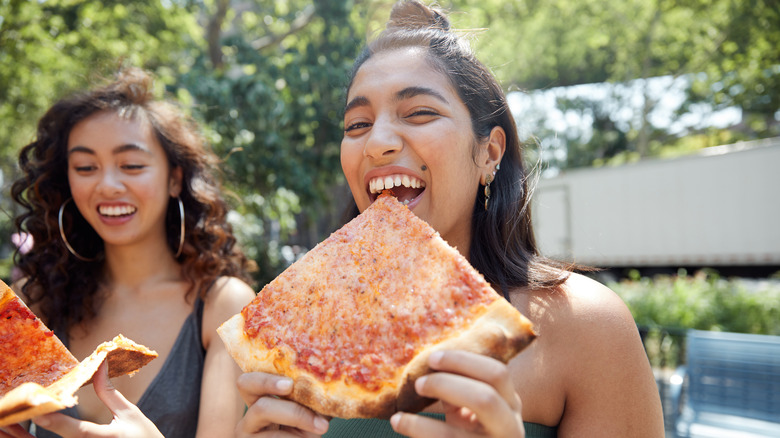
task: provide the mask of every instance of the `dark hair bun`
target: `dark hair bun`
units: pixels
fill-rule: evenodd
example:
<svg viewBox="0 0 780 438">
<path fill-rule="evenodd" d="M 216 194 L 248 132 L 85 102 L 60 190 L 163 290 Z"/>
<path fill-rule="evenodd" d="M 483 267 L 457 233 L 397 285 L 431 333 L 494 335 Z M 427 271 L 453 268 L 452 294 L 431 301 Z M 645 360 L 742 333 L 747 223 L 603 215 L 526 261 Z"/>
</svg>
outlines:
<svg viewBox="0 0 780 438">
<path fill-rule="evenodd" d="M 438 29 L 446 31 L 450 30 L 450 23 L 444 14 L 415 0 L 410 0 L 397 3 L 392 10 L 387 25 L 387 30 L 406 29 Z"/>
</svg>

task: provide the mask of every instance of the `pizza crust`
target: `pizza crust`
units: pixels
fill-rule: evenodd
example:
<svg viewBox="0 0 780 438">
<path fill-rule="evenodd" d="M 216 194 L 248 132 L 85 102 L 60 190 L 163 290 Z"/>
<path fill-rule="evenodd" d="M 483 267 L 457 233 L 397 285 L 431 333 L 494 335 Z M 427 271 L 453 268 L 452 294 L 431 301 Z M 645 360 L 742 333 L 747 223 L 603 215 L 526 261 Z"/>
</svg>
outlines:
<svg viewBox="0 0 780 438">
<path fill-rule="evenodd" d="M 401 383 L 398 387 L 387 385 L 378 392 L 366 390 L 357 385 L 347 385 L 340 381 L 325 383 L 318 381 L 315 377 L 289 365 L 290 353 L 280 349 L 268 350 L 258 345 L 244 333 L 244 316 L 239 312 L 220 326 L 217 331 L 229 352 L 243 372 L 262 372 L 288 376 L 294 380 L 293 391 L 289 398 L 323 415 L 341 418 L 388 418 L 397 411 L 418 412 L 435 401 L 419 396 L 414 389 L 416 379 L 432 371 L 427 364 L 428 357 L 434 351 L 455 349 L 468 351 L 489 356 L 506 363 L 530 343 L 536 336 L 531 322 L 523 316 L 505 300 L 500 299 L 491 303 L 486 311 L 467 328 L 444 340 L 421 351 L 402 371 Z"/>
<path fill-rule="evenodd" d="M 0 398 L 0 426 L 5 426 L 28 420 L 37 416 L 53 412 L 73 406 L 78 402 L 74 394 L 80 387 L 91 382 L 94 375 L 99 367 L 104 361 L 108 361 L 109 367 L 109 377 L 116 377 L 127 374 L 131 375 L 157 357 L 157 353 L 118 334 L 113 340 L 100 344 L 92 354 L 51 385 L 44 387 L 36 383 L 30 382 L 25 383 L 11 390 Z"/>
<path fill-rule="evenodd" d="M 293 379 L 293 390 L 289 398 L 323 415 L 342 418 L 388 418 L 397 411 L 418 412 L 434 401 L 418 396 L 414 388 L 416 378 L 431 372 L 427 364 L 429 355 L 436 350 L 459 349 L 486 355 L 507 362 L 535 338 L 531 322 L 494 290 L 457 250 L 446 243 L 434 229 L 391 196 L 382 195 L 365 211 L 318 245 L 262 289 L 253 302 L 216 329 L 228 351 L 244 372 L 262 372 L 287 376 Z M 371 374 L 374 365 L 382 368 L 381 374 Z"/>
</svg>

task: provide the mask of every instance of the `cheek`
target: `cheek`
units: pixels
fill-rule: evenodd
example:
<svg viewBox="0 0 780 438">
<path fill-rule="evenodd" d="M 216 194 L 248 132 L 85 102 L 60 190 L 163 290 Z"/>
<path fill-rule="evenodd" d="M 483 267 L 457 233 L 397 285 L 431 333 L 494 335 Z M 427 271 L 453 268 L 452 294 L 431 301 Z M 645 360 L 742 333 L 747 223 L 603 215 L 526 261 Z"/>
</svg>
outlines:
<svg viewBox="0 0 780 438">
<path fill-rule="evenodd" d="M 82 184 L 78 181 L 72 180 L 69 179 L 69 185 L 71 193 L 71 196 L 76 207 L 83 216 L 85 216 L 85 212 L 89 207 L 89 191 L 86 184 Z"/>
<path fill-rule="evenodd" d="M 77 203 L 84 197 L 88 191 L 89 182 L 83 178 L 79 177 L 77 174 L 69 172 L 68 175 L 68 185 L 72 196 Z"/>
<path fill-rule="evenodd" d="M 359 194 L 362 186 L 360 171 L 360 166 L 362 155 L 361 151 L 357 148 L 345 142 L 342 142 L 340 157 L 342 171 L 354 195 Z"/>
</svg>

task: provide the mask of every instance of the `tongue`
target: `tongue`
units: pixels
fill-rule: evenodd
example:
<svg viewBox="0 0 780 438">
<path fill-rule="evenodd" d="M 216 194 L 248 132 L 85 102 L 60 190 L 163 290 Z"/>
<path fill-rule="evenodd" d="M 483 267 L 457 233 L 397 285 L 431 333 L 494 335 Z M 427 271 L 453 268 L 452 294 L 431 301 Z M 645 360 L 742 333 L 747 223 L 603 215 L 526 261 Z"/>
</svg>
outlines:
<svg viewBox="0 0 780 438">
<path fill-rule="evenodd" d="M 424 189 L 422 188 L 411 188 L 400 186 L 398 187 L 394 187 L 392 190 L 393 193 L 400 202 L 408 201 L 412 200 L 421 194 Z"/>
</svg>

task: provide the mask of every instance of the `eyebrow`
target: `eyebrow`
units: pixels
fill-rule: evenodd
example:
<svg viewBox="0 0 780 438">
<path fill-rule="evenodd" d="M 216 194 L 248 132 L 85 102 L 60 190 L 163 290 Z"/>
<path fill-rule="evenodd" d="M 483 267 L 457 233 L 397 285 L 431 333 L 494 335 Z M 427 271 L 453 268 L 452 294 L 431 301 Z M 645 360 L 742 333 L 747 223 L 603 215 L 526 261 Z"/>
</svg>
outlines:
<svg viewBox="0 0 780 438">
<path fill-rule="evenodd" d="M 131 151 L 137 151 L 146 153 L 151 155 L 151 151 L 147 148 L 141 145 L 132 143 L 128 143 L 120 146 L 114 149 L 112 153 L 115 155 L 126 152 Z M 77 145 L 68 151 L 68 156 L 72 155 L 73 153 L 78 152 L 86 153 L 91 155 L 95 155 L 95 151 L 92 149 L 85 146 Z"/>
<path fill-rule="evenodd" d="M 445 103 L 449 103 L 443 95 L 436 91 L 430 88 L 424 87 L 408 87 L 396 93 L 395 99 L 398 101 L 411 98 L 420 95 L 425 95 L 433 97 Z"/>
<path fill-rule="evenodd" d="M 366 97 L 362 96 L 357 96 L 351 100 L 345 107 L 344 112 L 345 113 L 349 112 L 352 109 L 357 107 L 368 106 L 370 102 L 369 101 Z"/>
<path fill-rule="evenodd" d="M 394 101 L 400 101 L 420 95 L 424 95 L 433 97 L 445 103 L 448 103 L 447 99 L 440 93 L 430 88 L 424 87 L 407 87 L 397 92 L 394 97 Z M 370 104 L 369 99 L 363 96 L 355 96 L 346 106 L 344 110 L 345 113 L 356 107 L 367 106 Z"/>
</svg>

